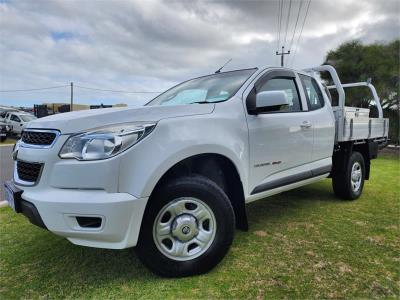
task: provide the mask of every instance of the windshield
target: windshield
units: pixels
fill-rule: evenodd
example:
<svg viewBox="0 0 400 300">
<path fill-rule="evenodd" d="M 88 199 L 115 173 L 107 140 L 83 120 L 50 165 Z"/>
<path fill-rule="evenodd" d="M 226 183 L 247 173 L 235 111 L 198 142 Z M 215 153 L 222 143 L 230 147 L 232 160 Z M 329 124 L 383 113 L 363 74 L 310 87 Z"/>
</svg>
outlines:
<svg viewBox="0 0 400 300">
<path fill-rule="evenodd" d="M 255 69 L 245 69 L 247 70 L 242 70 L 220 73 L 206 76 L 190 80 L 182 83 L 174 87 L 155 98 L 146 105 L 150 106 L 163 105 L 177 105 L 199 103 L 212 103 L 225 101 L 234 95 L 251 75 L 257 70 Z"/>
<path fill-rule="evenodd" d="M 28 122 L 36 119 L 36 117 L 31 115 L 19 115 L 21 119 L 25 122 Z"/>
</svg>

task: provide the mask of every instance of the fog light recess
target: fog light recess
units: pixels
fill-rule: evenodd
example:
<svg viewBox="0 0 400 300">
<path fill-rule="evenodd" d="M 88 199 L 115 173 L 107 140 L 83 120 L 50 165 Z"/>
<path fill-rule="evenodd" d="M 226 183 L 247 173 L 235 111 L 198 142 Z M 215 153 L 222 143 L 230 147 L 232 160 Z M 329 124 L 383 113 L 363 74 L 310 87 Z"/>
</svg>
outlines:
<svg viewBox="0 0 400 300">
<path fill-rule="evenodd" d="M 89 217 L 77 216 L 76 219 L 79 226 L 83 228 L 99 228 L 101 227 L 102 219 L 99 217 Z"/>
</svg>

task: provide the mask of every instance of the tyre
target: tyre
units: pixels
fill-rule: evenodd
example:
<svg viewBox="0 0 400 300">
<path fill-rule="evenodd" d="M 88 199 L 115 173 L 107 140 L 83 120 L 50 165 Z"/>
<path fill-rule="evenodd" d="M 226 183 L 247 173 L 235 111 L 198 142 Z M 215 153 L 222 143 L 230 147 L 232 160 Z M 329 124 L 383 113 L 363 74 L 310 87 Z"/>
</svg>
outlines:
<svg viewBox="0 0 400 300">
<path fill-rule="evenodd" d="M 343 172 L 338 172 L 332 176 L 332 184 L 334 192 L 336 196 L 342 199 L 349 200 L 354 200 L 358 198 L 361 194 L 363 189 L 365 176 L 365 164 L 364 159 L 362 154 L 358 152 L 353 152 L 348 160 L 348 161 Z"/>
<path fill-rule="evenodd" d="M 234 211 L 228 198 L 222 189 L 212 181 L 205 177 L 198 175 L 178 178 L 165 184 L 150 198 L 142 221 L 142 225 L 136 250 L 139 257 L 146 266 L 155 273 L 165 277 L 181 277 L 201 274 L 207 272 L 219 263 L 228 251 L 232 242 L 234 234 L 235 218 Z"/>
</svg>

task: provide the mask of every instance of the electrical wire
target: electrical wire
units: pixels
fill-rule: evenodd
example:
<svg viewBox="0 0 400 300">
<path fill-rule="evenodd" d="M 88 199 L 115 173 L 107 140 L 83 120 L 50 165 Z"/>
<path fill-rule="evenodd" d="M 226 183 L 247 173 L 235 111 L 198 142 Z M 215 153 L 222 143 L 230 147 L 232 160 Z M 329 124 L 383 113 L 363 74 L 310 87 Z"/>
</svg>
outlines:
<svg viewBox="0 0 400 300">
<path fill-rule="evenodd" d="M 74 87 L 77 87 L 83 89 L 99 91 L 108 92 L 124 93 L 141 94 L 153 94 L 160 93 L 162 92 L 144 91 L 129 91 L 119 90 L 103 89 L 88 87 L 78 85 L 74 85 Z"/>
<path fill-rule="evenodd" d="M 58 86 L 46 87 L 41 88 L 23 89 L 5 90 L 0 90 L 0 92 L 6 93 L 13 92 L 22 92 L 39 91 L 44 90 L 55 89 L 64 87 L 68 87 L 71 85 L 60 85 L 62 86 Z"/>
<path fill-rule="evenodd" d="M 284 42 L 284 46 L 286 46 L 286 44 L 288 29 L 289 21 L 291 12 L 292 0 L 289 1 L 289 6 L 287 16 L 286 24 L 285 35 Z"/>
<path fill-rule="evenodd" d="M 280 41 L 281 37 L 280 35 L 281 31 L 281 27 L 282 11 L 282 0 L 280 0 L 278 3 L 278 30 L 277 35 L 278 33 L 277 44 L 277 50 L 279 50 Z"/>
<path fill-rule="evenodd" d="M 293 33 L 290 43 L 289 50 L 291 50 L 296 31 L 299 18 L 303 2 L 304 1 L 299 1 L 299 7 L 296 20 L 294 30 L 293 29 Z"/>
<path fill-rule="evenodd" d="M 291 66 L 293 67 L 294 62 L 297 50 L 301 37 L 303 30 L 308 14 L 311 1 L 312 0 L 309 0 L 307 6 L 305 15 L 303 21 L 300 33 L 297 40 L 295 48 L 293 55 Z"/>
<path fill-rule="evenodd" d="M 277 22 L 277 30 L 276 47 L 277 51 L 275 52 L 278 52 L 279 48 L 280 40 L 281 22 L 281 13 L 280 15 L 281 9 L 281 1 L 283 0 L 278 0 L 277 3 L 278 3 L 277 12 L 277 17 L 278 15 Z M 275 56 L 275 63 L 278 64 L 278 56 Z"/>
</svg>

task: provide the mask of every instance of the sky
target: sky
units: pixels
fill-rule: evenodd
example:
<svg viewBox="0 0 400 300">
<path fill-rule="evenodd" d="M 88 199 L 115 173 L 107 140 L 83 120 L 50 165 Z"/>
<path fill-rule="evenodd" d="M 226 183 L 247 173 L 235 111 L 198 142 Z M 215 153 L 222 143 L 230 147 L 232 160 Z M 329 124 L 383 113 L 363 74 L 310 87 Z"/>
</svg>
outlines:
<svg viewBox="0 0 400 300">
<path fill-rule="evenodd" d="M 400 0 L 311 0 L 307 14 L 308 0 L 283 0 L 281 19 L 278 1 L 193 1 L 73 0 L 66 1 L 28 0 L 0 0 L 0 105 L 29 106 L 45 102 L 70 102 L 70 82 L 74 82 L 74 102 L 82 104 L 106 104 L 125 103 L 132 106 L 142 105 L 158 93 L 127 93 L 90 90 L 82 87 L 119 91 L 140 92 L 160 92 L 182 81 L 195 77 L 212 73 L 232 57 L 231 63 L 223 70 L 260 66 L 279 65 L 279 58 L 275 54 L 278 46 L 285 45 L 285 51 L 291 49 L 291 54 L 285 57 L 287 67 L 303 68 L 322 64 L 327 52 L 346 41 L 358 39 L 366 43 L 379 42 L 385 43 L 400 37 Z M 61 86 L 53 89 L 24 92 L 3 92 L 11 90 L 39 88 Z M 279 18 L 282 22 L 279 31 Z"/>
</svg>

